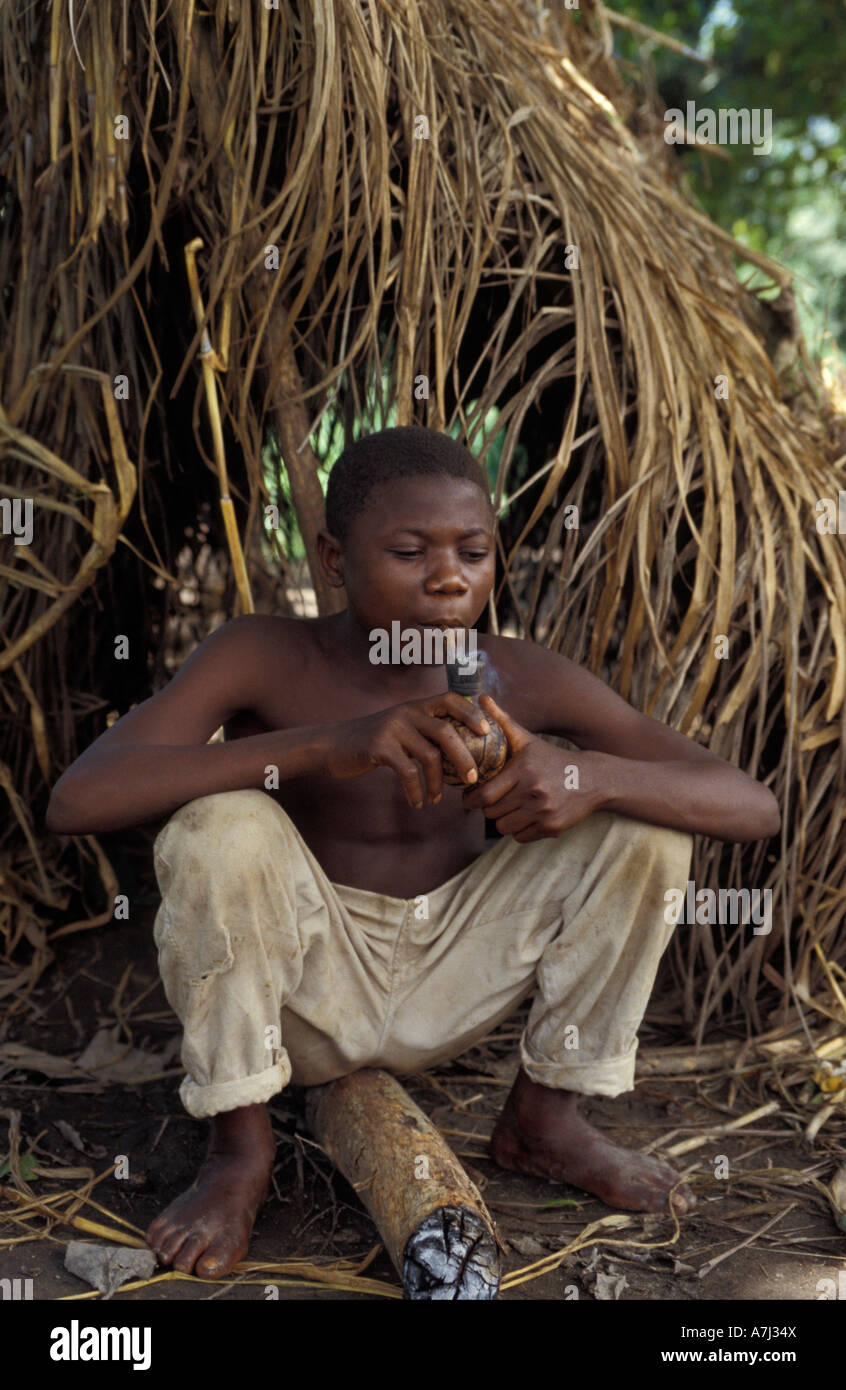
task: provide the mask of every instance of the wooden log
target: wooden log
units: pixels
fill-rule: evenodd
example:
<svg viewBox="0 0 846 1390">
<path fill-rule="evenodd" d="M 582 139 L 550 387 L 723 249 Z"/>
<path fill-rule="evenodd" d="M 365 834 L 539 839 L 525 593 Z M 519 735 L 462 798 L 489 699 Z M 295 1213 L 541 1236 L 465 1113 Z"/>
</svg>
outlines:
<svg viewBox="0 0 846 1390">
<path fill-rule="evenodd" d="M 394 1077 L 381 1069 L 363 1068 L 324 1086 L 308 1088 L 305 1117 L 316 1139 L 355 1190 L 370 1213 L 403 1284 L 406 1298 L 413 1300 L 493 1299 L 499 1290 L 500 1248 L 493 1223 L 479 1192 L 442 1136 Z"/>
</svg>

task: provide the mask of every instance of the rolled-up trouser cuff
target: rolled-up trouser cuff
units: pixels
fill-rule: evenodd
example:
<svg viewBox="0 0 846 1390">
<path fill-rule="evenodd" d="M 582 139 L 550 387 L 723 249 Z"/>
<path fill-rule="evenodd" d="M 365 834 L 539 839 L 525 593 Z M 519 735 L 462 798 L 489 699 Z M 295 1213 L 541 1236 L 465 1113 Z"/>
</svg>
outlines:
<svg viewBox="0 0 846 1390">
<path fill-rule="evenodd" d="M 530 1079 L 549 1088 L 572 1091 L 587 1095 L 614 1097 L 634 1089 L 636 1041 L 628 1053 L 620 1057 L 580 1062 L 576 1061 L 552 1061 L 539 1056 L 524 1037 L 520 1042 L 520 1056 L 523 1069 Z"/>
<path fill-rule="evenodd" d="M 206 1085 L 198 1085 L 190 1076 L 186 1076 L 179 1088 L 179 1095 L 188 1113 L 196 1118 L 209 1117 L 221 1112 L 249 1105 L 263 1103 L 282 1090 L 290 1080 L 292 1070 L 290 1062 L 287 1058 L 267 1069 L 247 1077 Z"/>
</svg>

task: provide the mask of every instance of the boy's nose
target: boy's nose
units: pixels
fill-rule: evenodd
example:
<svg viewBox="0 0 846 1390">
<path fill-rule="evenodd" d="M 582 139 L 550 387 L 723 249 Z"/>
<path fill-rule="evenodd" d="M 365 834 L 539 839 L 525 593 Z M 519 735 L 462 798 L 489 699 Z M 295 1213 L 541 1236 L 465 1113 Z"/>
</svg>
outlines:
<svg viewBox="0 0 846 1390">
<path fill-rule="evenodd" d="M 467 592 L 469 585 L 459 557 L 451 547 L 439 547 L 431 550 L 428 556 L 424 586 L 426 593 L 447 593 L 454 594 Z"/>
<path fill-rule="evenodd" d="M 425 587 L 427 593 L 465 593 L 469 586 L 456 566 L 445 565 L 430 573 L 427 577 Z"/>
</svg>

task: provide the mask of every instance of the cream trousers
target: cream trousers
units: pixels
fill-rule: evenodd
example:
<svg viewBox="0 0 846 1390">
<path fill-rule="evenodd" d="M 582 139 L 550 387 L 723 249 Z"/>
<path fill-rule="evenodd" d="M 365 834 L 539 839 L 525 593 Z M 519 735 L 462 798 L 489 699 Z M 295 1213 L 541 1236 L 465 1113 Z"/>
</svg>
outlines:
<svg viewBox="0 0 846 1390">
<path fill-rule="evenodd" d="M 406 900 L 331 882 L 286 812 L 264 791 L 249 789 L 203 796 L 177 809 L 154 841 L 154 863 L 162 899 L 153 927 L 165 993 L 183 1026 L 181 1101 L 191 1115 L 200 1117 L 267 1100 L 289 1084 L 314 1086 L 368 1065 L 401 1075 L 428 1069 L 469 1049 L 534 992 L 535 996 L 519 1046 L 521 1064 L 530 1078 L 548 1087 L 613 1097 L 633 1087 L 637 1033 L 672 926 L 664 922 L 665 892 L 687 884 L 692 836 L 604 812 L 592 815 L 560 836 L 522 844 L 510 837 L 500 838 L 466 868 L 425 896 Z"/>
</svg>

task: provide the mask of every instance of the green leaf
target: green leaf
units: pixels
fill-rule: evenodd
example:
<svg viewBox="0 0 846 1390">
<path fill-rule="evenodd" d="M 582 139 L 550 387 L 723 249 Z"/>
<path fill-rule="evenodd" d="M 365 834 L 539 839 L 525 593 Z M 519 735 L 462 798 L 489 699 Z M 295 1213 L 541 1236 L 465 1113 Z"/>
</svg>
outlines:
<svg viewBox="0 0 846 1390">
<path fill-rule="evenodd" d="M 559 1198 L 550 1201 L 541 1205 L 541 1209 L 560 1207 L 571 1207 L 580 1208 L 582 1203 L 573 1199 Z"/>
<path fill-rule="evenodd" d="M 19 1161 L 19 1169 L 21 1177 L 25 1182 L 29 1182 L 39 1175 L 39 1169 L 37 1159 L 31 1154 L 22 1155 Z M 0 1169 L 0 1178 L 10 1175 L 10 1165 L 7 1160 Z"/>
</svg>

